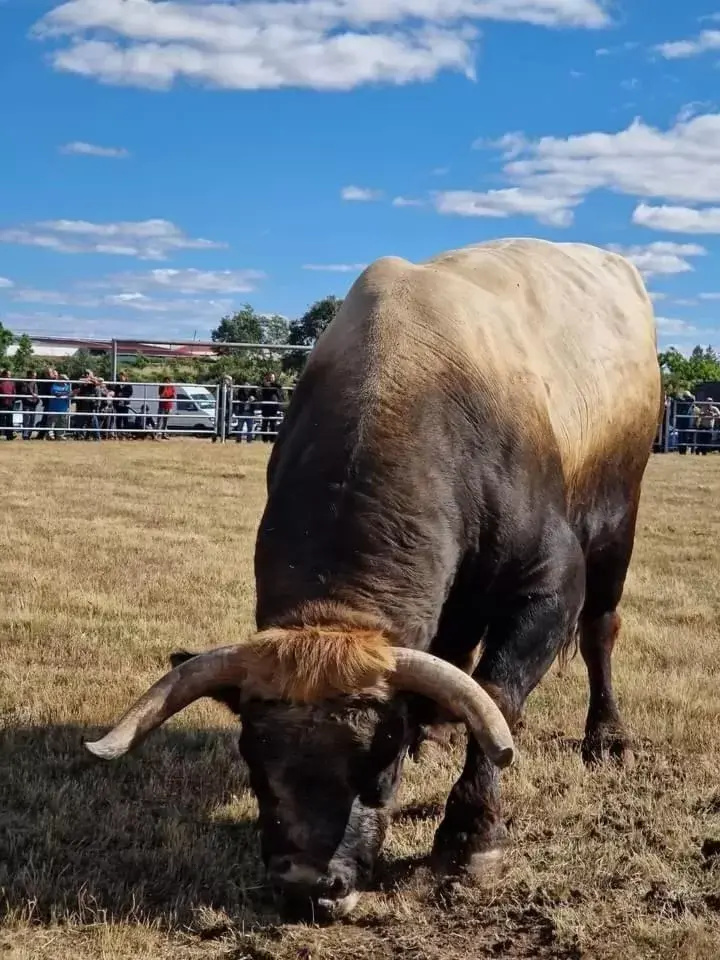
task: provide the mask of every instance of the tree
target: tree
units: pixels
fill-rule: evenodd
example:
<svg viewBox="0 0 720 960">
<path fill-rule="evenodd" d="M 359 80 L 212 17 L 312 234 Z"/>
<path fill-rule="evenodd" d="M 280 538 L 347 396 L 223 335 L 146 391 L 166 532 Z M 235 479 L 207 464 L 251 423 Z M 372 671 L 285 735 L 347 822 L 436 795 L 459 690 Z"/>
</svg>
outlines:
<svg viewBox="0 0 720 960">
<path fill-rule="evenodd" d="M 211 334 L 213 342 L 226 342 L 261 343 L 263 336 L 263 319 L 261 315 L 257 314 L 250 304 L 245 304 L 240 311 L 222 318 L 218 327 Z M 220 353 L 226 354 L 231 352 L 236 354 L 236 350 L 221 350 Z"/>
<path fill-rule="evenodd" d="M 262 318 L 262 343 L 283 344 L 288 342 L 290 327 L 289 321 L 281 315 L 277 314 L 265 315 Z"/>
<path fill-rule="evenodd" d="M 31 339 L 27 334 L 22 334 L 17 340 L 17 348 L 12 360 L 12 366 L 14 374 L 23 375 L 32 367 L 33 351 L 33 347 Z"/>
<path fill-rule="evenodd" d="M 0 361 L 4 361 L 7 356 L 7 350 L 14 340 L 14 337 L 10 330 L 3 326 L 3 325 L 0 321 Z"/>
<path fill-rule="evenodd" d="M 704 348 L 698 344 L 688 358 L 675 348 L 671 347 L 657 356 L 663 372 L 663 379 L 666 392 L 675 395 L 682 390 L 692 390 L 696 384 L 705 381 L 720 380 L 720 357 L 711 346 Z"/>
<path fill-rule="evenodd" d="M 79 380 L 83 377 L 85 369 L 91 369 L 98 376 L 106 380 L 111 377 L 111 358 L 109 352 L 95 353 L 82 349 L 72 356 L 59 359 L 52 364 L 59 372 L 66 375 L 73 381 Z"/>
<path fill-rule="evenodd" d="M 287 340 L 288 344 L 313 347 L 319 337 L 336 315 L 342 305 L 343 300 L 332 295 L 315 302 L 302 317 L 290 323 L 289 332 Z M 303 368 L 307 358 L 307 351 L 294 351 L 287 353 L 282 362 L 283 370 L 298 374 Z"/>
</svg>

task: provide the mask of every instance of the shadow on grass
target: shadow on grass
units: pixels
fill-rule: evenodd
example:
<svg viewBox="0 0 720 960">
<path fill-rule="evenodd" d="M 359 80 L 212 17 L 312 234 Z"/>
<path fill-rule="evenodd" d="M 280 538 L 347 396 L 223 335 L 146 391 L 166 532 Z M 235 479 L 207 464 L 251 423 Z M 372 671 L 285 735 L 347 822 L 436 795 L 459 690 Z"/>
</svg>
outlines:
<svg viewBox="0 0 720 960">
<path fill-rule="evenodd" d="M 265 881 L 260 859 L 254 799 L 248 790 L 246 770 L 237 750 L 237 730 L 158 729 L 130 755 L 110 762 L 97 759 L 84 750 L 83 741 L 99 737 L 106 729 L 59 726 L 0 727 L 0 913 L 47 923 L 69 918 L 80 922 L 131 921 L 157 924 L 163 928 L 185 926 L 197 931 L 224 927 L 224 918 L 239 926 L 269 931 L 281 921 Z M 423 863 L 423 857 L 409 857 L 400 861 L 380 861 L 374 889 L 391 893 Z M 431 804 L 398 808 L 395 820 L 419 820 L 437 815 L 442 806 Z"/>
<path fill-rule="evenodd" d="M 255 824 L 255 805 L 246 790 L 246 773 L 236 749 L 236 732 L 160 730 L 130 755 L 112 762 L 102 762 L 85 751 L 82 740 L 95 738 L 101 731 L 71 726 L 0 728 L 0 912 L 47 922 L 71 917 L 83 922 L 128 919 L 165 926 L 196 923 L 199 908 L 225 912 L 240 922 L 263 926 L 278 921 L 263 881 Z"/>
</svg>

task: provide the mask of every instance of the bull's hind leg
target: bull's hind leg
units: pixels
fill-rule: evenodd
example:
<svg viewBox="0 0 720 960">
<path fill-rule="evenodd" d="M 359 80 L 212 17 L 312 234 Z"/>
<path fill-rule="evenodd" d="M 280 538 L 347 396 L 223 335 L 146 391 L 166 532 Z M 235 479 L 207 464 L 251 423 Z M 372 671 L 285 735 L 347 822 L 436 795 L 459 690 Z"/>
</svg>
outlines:
<svg viewBox="0 0 720 960">
<path fill-rule="evenodd" d="M 589 705 L 582 751 L 585 763 L 593 763 L 606 757 L 616 758 L 628 764 L 633 760 L 629 739 L 616 702 L 612 682 L 612 655 L 621 622 L 617 609 L 622 596 L 633 547 L 636 512 L 633 508 L 622 524 L 611 532 L 606 531 L 591 544 L 587 558 L 586 600 L 580 623 L 580 649 L 587 668 L 589 687 Z"/>
<path fill-rule="evenodd" d="M 560 650 L 574 633 L 583 604 L 585 581 L 584 559 L 575 536 L 558 524 L 555 535 L 545 541 L 546 554 L 536 560 L 512 594 L 498 600 L 498 609 L 488 628 L 485 649 L 473 675 L 495 699 L 513 731 L 517 728 L 527 697 L 544 676 Z M 487 758 L 474 738 L 469 738 L 465 767 L 449 796 L 443 820 L 436 834 L 433 853 L 434 869 L 443 873 L 462 871 L 481 875 L 499 861 L 506 835 L 501 806 L 498 770 Z"/>
</svg>

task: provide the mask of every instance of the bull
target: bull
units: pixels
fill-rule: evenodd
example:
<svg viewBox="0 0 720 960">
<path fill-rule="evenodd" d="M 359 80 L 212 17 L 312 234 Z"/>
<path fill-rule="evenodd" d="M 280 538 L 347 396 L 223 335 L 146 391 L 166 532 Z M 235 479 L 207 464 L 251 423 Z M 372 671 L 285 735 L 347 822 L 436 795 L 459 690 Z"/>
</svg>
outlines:
<svg viewBox="0 0 720 960">
<path fill-rule="evenodd" d="M 107 735 L 86 747 L 100 758 L 119 758 L 159 725 L 197 699 L 208 695 L 228 706 L 242 721 L 239 744 L 258 803 L 262 858 L 269 878 L 289 909 L 305 906 L 330 919 L 346 915 L 371 881 L 406 755 L 422 728 L 448 713 L 468 727 L 466 760 L 436 833 L 431 861 L 443 876 L 485 871 L 496 862 L 508 840 L 500 803 L 499 772 L 516 756 L 513 736 L 528 697 L 556 659 L 579 647 L 588 671 L 589 701 L 582 753 L 587 762 L 608 757 L 631 759 L 631 743 L 612 690 L 611 657 L 620 625 L 618 609 L 633 548 L 641 487 L 662 405 L 653 307 L 637 269 L 619 254 L 588 245 L 507 238 L 448 252 L 416 265 L 398 257 L 379 258 L 362 273 L 309 357 L 267 465 L 267 502 L 255 543 L 256 633 L 245 641 L 201 653 L 174 653 L 171 669 L 134 704 Z"/>
</svg>

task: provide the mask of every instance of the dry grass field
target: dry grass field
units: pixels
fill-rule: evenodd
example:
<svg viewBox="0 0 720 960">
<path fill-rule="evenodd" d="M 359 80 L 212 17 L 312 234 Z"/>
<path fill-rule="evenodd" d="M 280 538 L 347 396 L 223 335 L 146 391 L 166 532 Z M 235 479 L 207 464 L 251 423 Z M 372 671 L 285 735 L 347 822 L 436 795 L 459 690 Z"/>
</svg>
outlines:
<svg viewBox="0 0 720 960">
<path fill-rule="evenodd" d="M 252 629 L 254 534 L 263 503 L 266 449 L 177 440 L 167 444 L 0 444 L 0 955 L 9 960 L 195 960 L 456 960 L 542 958 L 609 960 L 720 958 L 720 458 L 656 457 L 651 464 L 615 663 L 619 700 L 637 743 L 635 768 L 586 770 L 578 757 L 588 695 L 580 657 L 562 673 L 554 667 L 529 702 L 517 766 L 503 775 L 505 805 L 513 841 L 501 876 L 491 883 L 438 889 L 421 868 L 449 786 L 459 771 L 459 753 L 438 749 L 418 763 L 407 762 L 404 784 L 376 890 L 364 899 L 355 917 L 331 928 L 280 925 L 258 867 L 253 800 L 246 787 L 231 718 L 208 700 L 195 704 L 124 759 L 106 765 L 84 752 L 81 740 L 106 728 L 137 694 L 166 671 L 168 654 L 177 647 L 203 648 L 239 639 Z"/>
</svg>

